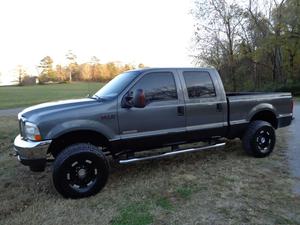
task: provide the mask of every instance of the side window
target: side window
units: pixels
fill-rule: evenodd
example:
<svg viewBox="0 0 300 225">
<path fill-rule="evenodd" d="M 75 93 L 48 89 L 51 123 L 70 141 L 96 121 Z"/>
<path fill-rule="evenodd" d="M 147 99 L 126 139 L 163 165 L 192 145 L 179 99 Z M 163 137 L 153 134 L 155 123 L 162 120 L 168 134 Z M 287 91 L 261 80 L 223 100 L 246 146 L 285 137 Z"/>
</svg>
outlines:
<svg viewBox="0 0 300 225">
<path fill-rule="evenodd" d="M 143 89 L 144 91 L 147 103 L 157 101 L 176 100 L 177 98 L 177 92 L 174 78 L 173 73 L 169 72 L 155 72 L 144 75 L 138 82 L 137 82 L 131 90 L 132 91 L 129 92 L 134 93 L 132 92 L 138 89 Z"/>
<path fill-rule="evenodd" d="M 195 98 L 208 97 L 215 97 L 216 95 L 214 86 L 210 76 L 208 72 L 190 71 L 185 71 L 187 72 L 183 72 L 183 74 L 185 81 L 188 93 L 189 98 L 191 99 Z"/>
</svg>

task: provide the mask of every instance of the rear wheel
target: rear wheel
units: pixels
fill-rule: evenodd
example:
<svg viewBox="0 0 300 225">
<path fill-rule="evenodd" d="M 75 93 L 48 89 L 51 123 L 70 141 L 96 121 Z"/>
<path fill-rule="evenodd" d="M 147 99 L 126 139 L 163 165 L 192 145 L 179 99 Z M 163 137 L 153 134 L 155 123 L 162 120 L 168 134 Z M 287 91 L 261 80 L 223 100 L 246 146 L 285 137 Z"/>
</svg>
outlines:
<svg viewBox="0 0 300 225">
<path fill-rule="evenodd" d="M 95 146 L 88 144 L 81 143 L 72 145 L 63 150 L 57 157 L 54 163 L 53 168 L 53 182 L 56 189 L 62 195 L 67 198 L 78 198 L 87 197 L 95 194 L 99 192 L 105 185 L 107 181 L 109 174 L 109 164 L 107 159 L 103 152 Z"/>
<path fill-rule="evenodd" d="M 271 124 L 265 121 L 258 121 L 260 120 L 251 122 L 242 140 L 243 142 L 243 146 L 246 152 L 251 155 L 259 158 L 268 156 L 273 150 L 275 145 L 276 139 L 275 131 Z"/>
</svg>

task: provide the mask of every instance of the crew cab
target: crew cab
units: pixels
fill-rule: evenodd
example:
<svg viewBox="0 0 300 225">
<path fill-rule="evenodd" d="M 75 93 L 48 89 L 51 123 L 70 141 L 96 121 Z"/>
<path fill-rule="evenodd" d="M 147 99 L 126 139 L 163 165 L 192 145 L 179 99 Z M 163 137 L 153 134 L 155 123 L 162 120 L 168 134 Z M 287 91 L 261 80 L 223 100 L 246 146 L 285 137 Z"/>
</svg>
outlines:
<svg viewBox="0 0 300 225">
<path fill-rule="evenodd" d="M 217 70 L 206 68 L 147 68 L 124 72 L 109 82 L 91 97 L 81 99 L 44 103 L 24 109 L 18 116 L 20 127 L 20 134 L 15 138 L 14 145 L 15 152 L 21 163 L 30 167 L 31 171 L 43 171 L 48 160 L 53 160 L 53 183 L 58 192 L 68 198 L 76 198 L 85 197 L 98 193 L 105 185 L 109 175 L 109 163 L 111 159 L 124 164 L 202 150 L 221 147 L 225 145 L 224 139 L 240 138 L 247 153 L 255 157 L 266 157 L 273 151 L 276 139 L 275 130 L 281 127 L 287 126 L 292 122 L 293 100 L 290 93 L 225 93 L 224 87 Z M 180 145 L 193 142 L 207 143 L 198 147 L 188 148 L 182 148 Z M 169 151 L 161 152 L 160 147 L 170 147 Z"/>
</svg>

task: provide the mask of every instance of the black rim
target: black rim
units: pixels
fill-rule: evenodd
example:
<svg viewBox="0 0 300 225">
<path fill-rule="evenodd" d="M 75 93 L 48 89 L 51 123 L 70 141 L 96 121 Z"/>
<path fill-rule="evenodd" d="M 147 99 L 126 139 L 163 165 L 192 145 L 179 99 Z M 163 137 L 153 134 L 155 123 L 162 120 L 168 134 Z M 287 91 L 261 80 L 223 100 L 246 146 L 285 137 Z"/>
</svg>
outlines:
<svg viewBox="0 0 300 225">
<path fill-rule="evenodd" d="M 78 192 L 84 192 L 88 190 L 93 187 L 96 182 L 98 178 L 99 173 L 99 169 L 93 161 L 89 159 L 76 159 L 78 160 L 73 160 L 70 162 L 68 164 L 64 174 L 64 179 L 66 183 L 67 183 L 69 187 Z"/>
<path fill-rule="evenodd" d="M 270 149 L 273 143 L 273 137 L 272 132 L 266 129 L 262 129 L 257 132 L 256 141 L 257 148 L 258 148 L 260 152 L 265 153 L 267 153 Z"/>
</svg>

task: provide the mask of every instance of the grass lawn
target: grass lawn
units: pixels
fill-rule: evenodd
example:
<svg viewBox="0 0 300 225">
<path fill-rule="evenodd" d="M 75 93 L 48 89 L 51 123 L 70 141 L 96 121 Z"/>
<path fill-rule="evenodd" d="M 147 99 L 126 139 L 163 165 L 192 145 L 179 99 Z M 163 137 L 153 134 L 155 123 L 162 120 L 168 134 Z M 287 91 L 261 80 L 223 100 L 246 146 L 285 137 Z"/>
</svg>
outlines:
<svg viewBox="0 0 300 225">
<path fill-rule="evenodd" d="M 91 92 L 93 94 L 103 86 L 103 83 L 99 83 L 93 82 L 94 83 L 79 82 L 75 82 L 70 84 L 57 84 L 26 86 L 0 87 L 0 109 L 10 108 L 14 108 L 26 106 L 30 106 L 36 104 L 48 101 L 67 99 L 74 98 L 80 98 L 84 97 Z"/>
<path fill-rule="evenodd" d="M 30 106 L 32 105 L 49 101 L 61 100 L 65 99 L 80 98 L 87 96 L 89 94 L 93 94 L 102 87 L 105 83 L 93 82 L 74 82 L 70 84 L 53 84 L 45 85 L 23 86 L 12 86 L 0 87 L 0 109 L 4 109 L 22 107 Z M 300 100 L 300 96 L 296 96 L 295 99 Z"/>
<path fill-rule="evenodd" d="M 258 159 L 247 156 L 242 150 L 240 141 L 232 141 L 222 150 L 215 150 L 183 155 L 167 159 L 147 162 L 130 165 L 122 165 L 112 164 L 110 178 L 105 188 L 97 195 L 86 199 L 74 200 L 63 199 L 55 190 L 51 182 L 51 166 L 49 165 L 45 172 L 39 173 L 30 172 L 28 168 L 19 164 L 11 153 L 12 144 L 14 137 L 18 132 L 17 120 L 13 117 L 0 117 L 0 225 L 30 224 L 35 225 L 62 224 L 66 225 L 81 224 L 141 225 L 152 224 L 158 225 L 175 224 L 300 224 L 300 197 L 292 192 L 294 180 L 289 171 L 284 140 L 280 134 L 277 139 L 278 143 L 274 152 L 270 157 Z"/>
</svg>

